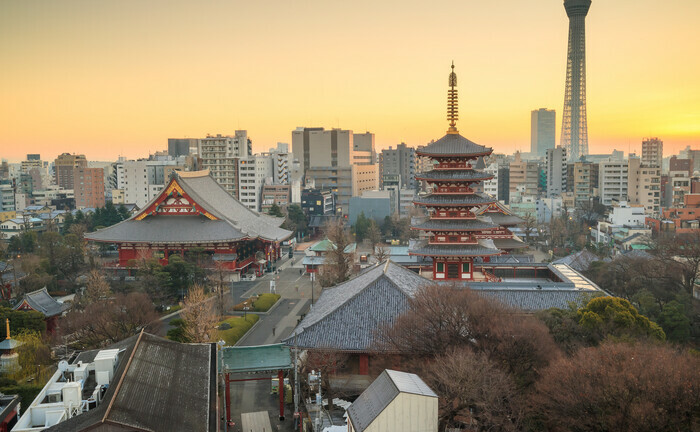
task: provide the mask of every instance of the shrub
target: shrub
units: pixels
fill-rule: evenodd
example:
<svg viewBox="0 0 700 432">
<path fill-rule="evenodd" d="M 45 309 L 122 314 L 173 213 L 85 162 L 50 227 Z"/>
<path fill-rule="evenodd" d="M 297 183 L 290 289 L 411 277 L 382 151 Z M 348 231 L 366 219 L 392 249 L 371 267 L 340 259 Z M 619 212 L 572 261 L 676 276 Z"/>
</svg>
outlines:
<svg viewBox="0 0 700 432">
<path fill-rule="evenodd" d="M 217 333 L 217 340 L 223 339 L 226 343 L 226 345 L 231 346 L 235 345 L 240 338 L 258 321 L 259 316 L 254 314 L 248 314 L 245 318 L 240 316 L 228 318 L 220 323 L 220 327 Z M 226 323 L 231 328 L 224 330 L 220 328 Z"/>
<path fill-rule="evenodd" d="M 257 312 L 266 312 L 278 301 L 281 296 L 278 294 L 266 293 L 260 295 L 253 303 L 254 310 Z"/>
</svg>

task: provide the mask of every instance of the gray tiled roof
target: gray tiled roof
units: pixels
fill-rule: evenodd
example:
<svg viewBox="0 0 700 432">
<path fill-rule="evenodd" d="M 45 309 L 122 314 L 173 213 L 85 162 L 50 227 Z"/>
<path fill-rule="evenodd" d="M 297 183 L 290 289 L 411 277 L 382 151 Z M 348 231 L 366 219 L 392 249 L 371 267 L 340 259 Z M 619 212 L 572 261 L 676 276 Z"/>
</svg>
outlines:
<svg viewBox="0 0 700 432">
<path fill-rule="evenodd" d="M 499 226 L 479 219 L 444 220 L 434 219 L 430 219 L 422 223 L 418 224 L 413 227 L 413 229 L 443 231 L 443 230 L 462 231 L 477 231 L 497 228 Z"/>
<path fill-rule="evenodd" d="M 415 175 L 416 179 L 425 180 L 452 180 L 475 181 L 488 180 L 493 178 L 493 175 L 476 170 L 444 170 L 434 169 L 424 173 L 416 173 Z"/>
<path fill-rule="evenodd" d="M 506 305 L 514 308 L 529 312 L 533 312 L 553 308 L 559 308 L 566 309 L 571 302 L 577 303 L 585 298 L 585 294 L 592 295 L 599 295 L 605 293 L 601 292 L 589 293 L 572 289 L 546 289 L 538 290 L 528 289 L 508 288 L 507 284 L 497 288 L 480 288 L 475 284 L 471 284 L 470 288 L 488 297 L 494 298 Z"/>
<path fill-rule="evenodd" d="M 111 385 L 97 408 L 69 419 L 47 430 L 52 432 L 67 431 L 75 432 L 89 430 L 107 423 L 113 423 L 130 430 L 170 431 L 179 430 L 206 432 L 216 430 L 216 368 L 214 347 L 210 344 L 182 344 L 144 333 L 140 339 L 133 338 L 121 357 Z"/>
<path fill-rule="evenodd" d="M 129 219 L 112 226 L 85 235 L 88 240 L 107 242 L 158 243 L 178 243 L 182 244 L 195 243 L 236 241 L 248 238 L 260 238 L 270 241 L 281 241 L 291 236 L 293 232 L 280 228 L 284 220 L 255 212 L 249 209 L 233 197 L 210 176 L 203 172 L 201 176 L 190 173 L 186 176 L 178 176 L 177 182 L 187 194 L 202 207 L 219 220 L 211 220 L 204 216 L 164 215 L 148 216 L 138 221 L 135 214 Z M 144 207 L 147 208 L 158 199 L 160 195 Z"/>
<path fill-rule="evenodd" d="M 494 238 L 493 241 L 495 246 L 499 249 L 516 249 L 529 247 L 526 243 L 520 240 L 515 237 L 511 238 Z"/>
<path fill-rule="evenodd" d="M 292 334 L 285 342 L 291 345 L 295 344 L 303 348 L 321 348 L 326 347 L 347 351 L 364 351 L 373 350 L 374 332 L 383 325 L 390 322 L 407 308 L 407 301 L 420 287 L 432 283 L 415 273 L 388 260 L 365 271 L 353 279 L 323 291 L 318 300 Z"/>
<path fill-rule="evenodd" d="M 428 256 L 458 256 L 462 257 L 475 256 L 480 256 L 497 255 L 502 252 L 494 247 L 492 242 L 485 240 L 479 240 L 479 244 L 475 245 L 443 245 L 429 244 L 425 241 L 417 242 L 414 248 L 409 251 L 410 254 Z"/>
<path fill-rule="evenodd" d="M 553 261 L 553 264 L 566 264 L 572 268 L 579 272 L 588 270 L 592 262 L 597 261 L 601 261 L 599 257 L 593 253 L 585 249 L 580 251 L 579 251 L 562 258 Z"/>
<path fill-rule="evenodd" d="M 414 203 L 420 205 L 438 205 L 442 204 L 452 206 L 478 206 L 491 203 L 496 200 L 488 194 L 475 193 L 473 194 L 455 197 L 455 196 L 432 194 L 422 196 L 418 196 L 414 199 Z"/>
<path fill-rule="evenodd" d="M 417 151 L 415 153 L 419 155 L 436 156 L 455 155 L 464 156 L 478 156 L 492 153 L 492 149 L 475 143 L 458 134 L 447 134 L 447 135 Z"/>
<path fill-rule="evenodd" d="M 401 393 L 408 393 L 420 395 L 428 397 L 438 397 L 423 381 L 419 376 L 409 373 L 390 370 L 384 370 L 369 386 L 350 406 L 347 411 L 350 420 L 355 431 L 361 432 L 367 429 L 370 425 L 393 400 Z"/>
<path fill-rule="evenodd" d="M 50 317 L 59 315 L 70 308 L 69 304 L 60 303 L 49 294 L 46 287 L 30 293 L 25 294 L 23 300 L 16 305 L 14 309 L 18 309 L 22 305 L 23 301 L 27 302 L 32 309 L 43 314 L 47 317 Z"/>
</svg>

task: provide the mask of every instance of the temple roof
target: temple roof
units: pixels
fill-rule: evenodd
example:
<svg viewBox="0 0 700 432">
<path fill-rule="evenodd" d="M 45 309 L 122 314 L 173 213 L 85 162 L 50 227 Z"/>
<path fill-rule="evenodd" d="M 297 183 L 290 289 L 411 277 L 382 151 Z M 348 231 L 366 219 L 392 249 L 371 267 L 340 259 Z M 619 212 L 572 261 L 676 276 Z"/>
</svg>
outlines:
<svg viewBox="0 0 700 432">
<path fill-rule="evenodd" d="M 417 180 L 438 181 L 442 180 L 447 181 L 451 180 L 458 181 L 480 181 L 492 179 L 493 175 L 477 170 L 442 170 L 434 169 L 424 173 L 416 173 L 415 176 Z"/>
<path fill-rule="evenodd" d="M 461 156 L 476 157 L 489 154 L 493 151 L 492 149 L 475 143 L 456 133 L 451 133 L 415 152 L 420 156 L 434 156 L 438 157 L 453 156 Z"/>
<path fill-rule="evenodd" d="M 115 225 L 86 234 L 85 238 L 94 241 L 119 243 L 123 242 L 136 243 L 170 243 L 185 244 L 223 242 L 258 238 L 269 241 L 281 241 L 292 235 L 291 231 L 280 228 L 284 220 L 255 212 L 244 205 L 232 196 L 211 177 L 207 171 L 198 171 L 185 173 L 175 173 L 168 186 L 142 210 L 130 218 Z M 154 205 L 163 202 L 167 190 L 172 189 L 174 182 L 186 195 L 204 210 L 206 214 L 158 214 L 152 211 Z"/>
<path fill-rule="evenodd" d="M 414 229 L 430 231 L 478 231 L 498 228 L 498 225 L 478 219 L 441 220 L 439 219 L 430 219 L 422 223 L 413 226 L 412 228 Z"/>
<path fill-rule="evenodd" d="M 14 308 L 15 310 L 20 309 L 25 302 L 34 310 L 41 313 L 46 317 L 50 317 L 59 315 L 70 308 L 70 305 L 59 302 L 50 295 L 46 287 L 26 294 L 24 297 Z"/>
<path fill-rule="evenodd" d="M 511 238 L 494 238 L 493 240 L 494 244 L 497 248 L 505 250 L 510 249 L 517 249 L 529 247 L 526 243 L 514 236 Z"/>
<path fill-rule="evenodd" d="M 510 208 L 498 201 L 494 200 L 494 202 L 483 206 L 473 211 L 475 214 L 485 217 L 489 217 L 493 222 L 501 226 L 512 226 L 521 224 L 526 221 L 518 216 L 513 214 Z"/>
<path fill-rule="evenodd" d="M 414 199 L 414 203 L 418 205 L 431 205 L 435 206 L 439 205 L 452 206 L 478 206 L 491 203 L 495 201 L 495 199 L 489 195 L 478 193 L 460 196 L 433 194 L 418 196 Z"/>
<path fill-rule="evenodd" d="M 326 347 L 346 351 L 374 351 L 381 349 L 375 345 L 374 334 L 376 329 L 391 322 L 394 318 L 407 309 L 407 302 L 420 287 L 430 284 L 432 282 L 415 273 L 389 261 L 367 269 L 353 279 L 324 290 L 318 300 L 294 331 L 284 342 L 302 348 L 321 348 Z"/>
<path fill-rule="evenodd" d="M 430 244 L 426 241 L 417 242 L 414 248 L 408 252 L 413 255 L 419 255 L 435 257 L 442 256 L 454 256 L 461 257 L 498 255 L 502 252 L 494 246 L 493 240 L 487 239 L 479 239 L 478 244 L 472 245 L 467 244 L 455 245 L 446 245 Z"/>
</svg>

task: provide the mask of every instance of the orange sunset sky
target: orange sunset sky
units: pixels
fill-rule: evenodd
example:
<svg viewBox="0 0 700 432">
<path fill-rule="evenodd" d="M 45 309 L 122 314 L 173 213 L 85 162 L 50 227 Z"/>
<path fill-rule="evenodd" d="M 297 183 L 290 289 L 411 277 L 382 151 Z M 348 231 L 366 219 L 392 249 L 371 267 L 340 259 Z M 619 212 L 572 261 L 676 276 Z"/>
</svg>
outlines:
<svg viewBox="0 0 700 432">
<path fill-rule="evenodd" d="M 445 104 L 450 61 L 455 62 L 460 94 L 460 133 L 499 152 L 530 151 L 530 110 L 542 107 L 557 109 L 557 143 L 563 102 L 568 21 L 561 0 L 364 1 L 306 0 L 293 1 L 61 0 L 5 0 L 0 3 L 0 157 L 14 161 L 23 159 L 26 153 L 41 153 L 43 160 L 51 160 L 60 152 L 84 153 L 90 160 L 112 160 L 121 155 L 133 158 L 167 148 L 167 137 L 202 137 L 209 133 L 231 134 L 237 129 L 247 129 L 257 151 L 265 150 L 279 142 L 291 142 L 291 131 L 298 126 L 338 127 L 375 133 L 378 149 L 402 142 L 415 146 L 443 136 L 446 129 Z M 594 0 L 587 18 L 587 77 L 590 153 L 608 152 L 612 149 L 639 151 L 642 138 L 656 135 L 665 141 L 665 156 L 688 146 L 700 147 L 700 0 Z"/>
</svg>

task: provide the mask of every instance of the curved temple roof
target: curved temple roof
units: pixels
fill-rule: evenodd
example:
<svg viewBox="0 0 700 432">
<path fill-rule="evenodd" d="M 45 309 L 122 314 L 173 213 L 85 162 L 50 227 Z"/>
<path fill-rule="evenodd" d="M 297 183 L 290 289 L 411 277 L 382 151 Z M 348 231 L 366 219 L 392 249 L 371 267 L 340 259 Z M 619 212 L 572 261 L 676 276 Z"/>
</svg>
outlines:
<svg viewBox="0 0 700 432">
<path fill-rule="evenodd" d="M 447 134 L 447 135 L 417 151 L 416 154 L 420 156 L 449 157 L 447 156 L 466 157 L 475 157 L 492 154 L 493 149 L 477 144 L 458 134 Z"/>
<path fill-rule="evenodd" d="M 284 219 L 261 214 L 249 209 L 225 190 L 210 176 L 208 170 L 184 173 L 175 173 L 170 184 L 139 213 L 115 225 L 86 234 L 85 238 L 94 241 L 114 243 L 166 243 L 187 244 L 224 242 L 258 238 L 269 241 L 281 241 L 291 236 L 292 232 L 279 227 Z M 176 215 L 146 214 L 149 208 L 160 199 L 173 182 L 198 205 L 207 211 L 213 218 L 202 215 Z"/>
<path fill-rule="evenodd" d="M 486 204 L 492 203 L 496 200 L 489 195 L 477 193 L 463 196 L 457 196 L 457 197 L 445 195 L 434 194 L 419 196 L 413 202 L 418 205 L 428 205 L 437 206 L 441 205 L 448 206 L 480 206 Z"/>
<path fill-rule="evenodd" d="M 417 180 L 435 181 L 482 181 L 491 179 L 495 176 L 478 170 L 437 170 L 436 169 L 423 173 L 414 174 Z"/>
</svg>

